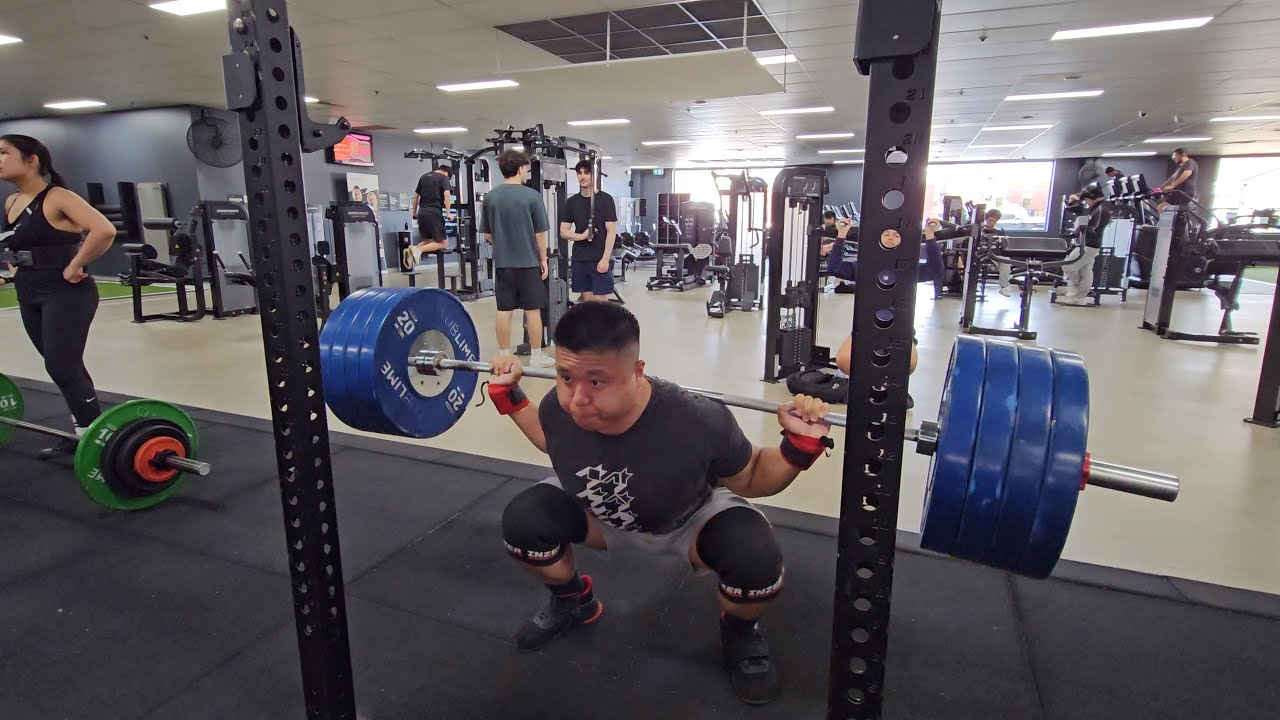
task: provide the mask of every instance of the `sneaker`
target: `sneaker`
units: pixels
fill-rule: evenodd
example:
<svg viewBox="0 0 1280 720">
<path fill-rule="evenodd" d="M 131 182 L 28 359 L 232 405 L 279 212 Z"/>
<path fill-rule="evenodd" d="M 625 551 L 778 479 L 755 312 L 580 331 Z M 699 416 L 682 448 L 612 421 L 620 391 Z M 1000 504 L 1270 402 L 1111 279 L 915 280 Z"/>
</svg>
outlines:
<svg viewBox="0 0 1280 720">
<path fill-rule="evenodd" d="M 530 358 L 529 365 L 534 367 L 543 368 L 553 367 L 555 364 L 555 360 L 540 349 L 531 353 Z"/>
<path fill-rule="evenodd" d="M 1012 292 L 1010 287 L 1006 286 L 1005 287 L 1001 287 L 999 291 L 1002 296 L 1007 297 L 1011 297 Z"/>
<path fill-rule="evenodd" d="M 765 705 L 776 699 L 781 689 L 776 667 L 771 660 L 766 636 L 761 625 L 758 621 L 751 633 L 734 632 L 722 619 L 720 623 L 721 641 L 724 665 L 730 672 L 733 689 L 740 700 L 751 705 Z"/>
<path fill-rule="evenodd" d="M 79 443 L 68 438 L 64 438 L 59 440 L 56 444 L 48 448 L 45 448 L 39 451 L 38 456 L 39 460 L 48 460 L 75 455 Z"/>
<path fill-rule="evenodd" d="M 846 283 L 842 283 L 836 286 L 833 292 L 839 294 L 852 294 L 856 293 L 856 284 L 847 282 Z"/>
<path fill-rule="evenodd" d="M 541 609 L 517 631 L 514 639 L 517 649 L 522 652 L 532 652 L 542 648 L 577 626 L 590 624 L 598 620 L 603 611 L 603 605 L 594 597 L 591 577 L 583 574 L 585 589 L 579 594 L 563 597 L 552 595 L 546 607 Z"/>
</svg>

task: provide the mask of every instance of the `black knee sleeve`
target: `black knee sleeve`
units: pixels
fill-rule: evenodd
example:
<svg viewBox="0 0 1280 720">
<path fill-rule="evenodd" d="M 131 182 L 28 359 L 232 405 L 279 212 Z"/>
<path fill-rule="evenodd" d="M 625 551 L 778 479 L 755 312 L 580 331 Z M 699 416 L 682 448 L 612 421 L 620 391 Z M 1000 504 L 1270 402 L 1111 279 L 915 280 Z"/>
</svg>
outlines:
<svg viewBox="0 0 1280 720">
<path fill-rule="evenodd" d="M 561 489 L 547 484 L 538 484 L 520 493 L 509 502 L 505 509 L 502 522 L 502 533 L 507 550 L 518 560 L 536 566 L 550 566 L 562 557 L 568 544 L 585 542 L 588 528 L 585 512 Z"/>
<path fill-rule="evenodd" d="M 719 576 L 721 594 L 733 602 L 758 602 L 770 600 L 781 591 L 783 584 L 783 558 L 771 526 L 759 512 L 747 507 L 733 507 L 712 517 L 701 529 L 696 544 L 697 552 L 702 561 Z"/>
</svg>

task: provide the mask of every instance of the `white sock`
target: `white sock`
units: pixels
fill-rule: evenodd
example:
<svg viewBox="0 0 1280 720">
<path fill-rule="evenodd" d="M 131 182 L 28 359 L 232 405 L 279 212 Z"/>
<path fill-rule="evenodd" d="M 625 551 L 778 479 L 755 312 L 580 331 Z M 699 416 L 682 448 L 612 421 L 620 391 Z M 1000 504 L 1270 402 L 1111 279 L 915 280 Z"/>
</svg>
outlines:
<svg viewBox="0 0 1280 720">
<path fill-rule="evenodd" d="M 840 378 L 848 378 L 849 376 L 841 370 L 837 369 L 835 373 L 835 377 Z"/>
</svg>

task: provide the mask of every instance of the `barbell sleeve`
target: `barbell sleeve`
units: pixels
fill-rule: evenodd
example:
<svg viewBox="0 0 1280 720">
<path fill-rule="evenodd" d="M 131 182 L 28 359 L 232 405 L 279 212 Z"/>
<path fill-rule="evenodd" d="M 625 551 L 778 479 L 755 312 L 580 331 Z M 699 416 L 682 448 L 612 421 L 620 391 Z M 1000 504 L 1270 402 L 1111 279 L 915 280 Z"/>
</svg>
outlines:
<svg viewBox="0 0 1280 720">
<path fill-rule="evenodd" d="M 1091 459 L 1088 468 L 1087 484 L 1118 491 L 1171 502 L 1175 500 L 1179 491 L 1179 478 L 1173 475 Z M 432 374 L 440 370 L 457 370 L 484 373 L 492 372 L 491 363 L 456 360 L 443 357 L 437 352 L 425 351 L 407 362 L 421 374 Z M 721 403 L 725 405 L 755 410 L 771 414 L 775 413 L 780 405 L 770 401 L 727 394 L 709 390 L 680 386 L 686 391 Z M 917 453 L 931 455 L 936 451 L 939 429 L 936 423 L 924 422 L 920 428 L 907 428 L 904 432 L 904 440 L 917 443 Z M 523 376 L 541 379 L 556 380 L 556 374 L 550 370 L 528 367 L 523 369 Z M 833 426 L 846 427 L 846 414 L 830 413 L 823 419 Z"/>
<path fill-rule="evenodd" d="M 208 476 L 211 472 L 211 467 L 210 463 L 190 459 L 175 455 L 171 455 L 166 457 L 157 459 L 158 464 L 174 469 L 204 477 Z"/>
<path fill-rule="evenodd" d="M 1177 476 L 1090 459 L 1087 483 L 1091 485 L 1170 502 L 1174 501 L 1178 496 L 1180 484 Z"/>
</svg>

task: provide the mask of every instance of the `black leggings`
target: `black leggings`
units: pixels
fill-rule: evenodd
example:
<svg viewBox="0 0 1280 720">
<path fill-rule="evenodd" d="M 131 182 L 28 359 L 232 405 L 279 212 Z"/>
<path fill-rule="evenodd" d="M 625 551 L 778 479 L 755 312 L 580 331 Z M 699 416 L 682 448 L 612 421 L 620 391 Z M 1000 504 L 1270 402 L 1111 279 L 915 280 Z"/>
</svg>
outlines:
<svg viewBox="0 0 1280 720">
<path fill-rule="evenodd" d="M 84 429 L 102 413 L 94 386 L 83 360 L 89 330 L 98 306 L 99 296 L 96 284 L 88 278 L 73 286 L 59 278 L 61 286 L 35 287 L 21 287 L 20 312 L 25 329 L 33 344 L 44 359 L 47 373 L 60 390 L 78 426 Z"/>
</svg>

